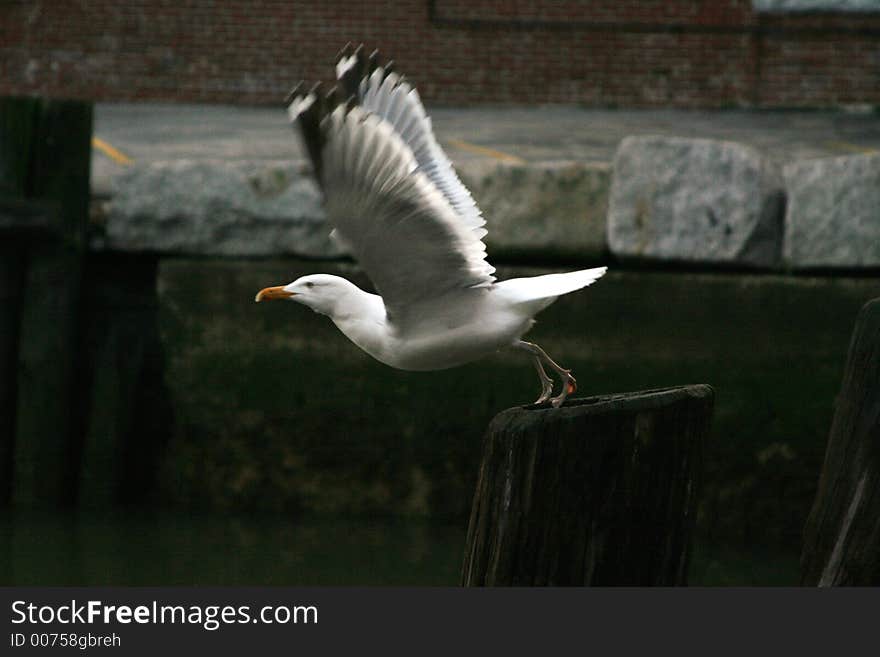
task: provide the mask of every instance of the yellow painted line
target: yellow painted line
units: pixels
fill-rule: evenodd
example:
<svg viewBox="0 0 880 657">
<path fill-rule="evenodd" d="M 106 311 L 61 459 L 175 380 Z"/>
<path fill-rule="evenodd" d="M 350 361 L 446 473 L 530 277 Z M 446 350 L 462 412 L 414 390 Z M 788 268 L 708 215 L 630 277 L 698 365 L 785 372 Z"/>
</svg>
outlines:
<svg viewBox="0 0 880 657">
<path fill-rule="evenodd" d="M 841 141 L 828 141 L 825 145 L 833 149 L 842 150 L 848 152 L 869 153 L 876 152 L 877 149 L 868 147 L 864 147 Z"/>
<path fill-rule="evenodd" d="M 491 157 L 495 159 L 513 164 L 523 165 L 527 162 L 520 157 L 490 148 L 478 145 L 462 140 L 453 138 L 445 140 L 451 145 L 457 148 L 474 153 Z"/>
<path fill-rule="evenodd" d="M 92 146 L 100 151 L 118 164 L 127 166 L 133 164 L 133 160 L 107 142 L 97 137 L 92 137 Z"/>
</svg>

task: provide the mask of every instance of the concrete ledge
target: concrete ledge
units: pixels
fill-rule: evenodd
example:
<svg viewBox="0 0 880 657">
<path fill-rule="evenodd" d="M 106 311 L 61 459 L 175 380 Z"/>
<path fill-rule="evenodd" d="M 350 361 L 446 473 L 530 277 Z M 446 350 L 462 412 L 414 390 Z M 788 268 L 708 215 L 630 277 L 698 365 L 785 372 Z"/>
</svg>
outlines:
<svg viewBox="0 0 880 657">
<path fill-rule="evenodd" d="M 484 157 L 464 159 L 456 167 L 487 218 L 489 256 L 497 262 L 513 259 L 550 263 L 559 260 L 597 261 L 610 253 L 624 260 L 696 263 L 712 266 L 751 266 L 772 269 L 846 268 L 880 268 L 880 153 L 796 161 L 785 166 L 784 173 L 756 148 L 735 142 L 645 135 L 622 140 L 613 164 L 566 161 L 545 161 L 511 164 Z M 342 257 L 345 251 L 330 239 L 319 189 L 302 161 L 231 161 L 216 159 L 178 159 L 137 165 L 112 177 L 108 200 L 96 200 L 92 249 L 196 255 Z M 785 193 L 789 200 L 783 216 Z"/>
<path fill-rule="evenodd" d="M 612 253 L 623 258 L 766 267 L 779 265 L 782 236 L 783 189 L 779 170 L 755 149 L 739 143 L 678 137 L 646 136 L 625 138 L 616 152 L 608 222 L 609 243 Z"/>
<path fill-rule="evenodd" d="M 784 174 L 788 198 L 786 217 L 784 252 L 785 261 L 791 268 L 835 268 L 880 267 L 880 153 L 795 162 L 785 167 Z"/>
<path fill-rule="evenodd" d="M 610 165 L 572 162 L 546 162 L 515 165 L 486 160 L 468 161 L 456 168 L 483 211 L 489 232 L 485 239 L 490 256 L 532 256 L 543 259 L 564 258 L 601 258 L 606 252 L 606 218 L 611 179 Z"/>
<path fill-rule="evenodd" d="M 92 241 L 95 248 L 122 251 L 144 251 L 181 254 L 262 256 L 287 254 L 311 257 L 339 256 L 342 251 L 329 239 L 321 205 L 320 192 L 311 177 L 304 174 L 300 164 L 295 162 L 229 162 L 217 160 L 174 160 L 135 167 L 114 179 L 111 199 L 106 205 L 103 235 Z"/>
<path fill-rule="evenodd" d="M 824 12 L 862 12 L 867 13 L 878 12 L 877 0 L 752 0 L 752 8 L 759 12 L 772 13 L 790 13 L 794 14 L 801 13 Z"/>
<path fill-rule="evenodd" d="M 93 241 L 93 248 L 123 251 L 208 255 L 339 257 L 345 252 L 328 237 L 330 230 L 325 221 L 320 192 L 304 164 L 294 161 L 272 162 L 229 162 L 218 160 L 173 160 L 138 166 L 114 178 L 109 201 L 104 204 L 103 233 Z M 468 160 L 457 168 L 487 218 L 489 233 L 486 239 L 491 255 L 534 257 L 541 260 L 559 257 L 600 258 L 605 250 L 605 220 L 610 182 L 609 165 L 559 162 L 518 165 L 501 164 L 491 159 Z"/>
</svg>

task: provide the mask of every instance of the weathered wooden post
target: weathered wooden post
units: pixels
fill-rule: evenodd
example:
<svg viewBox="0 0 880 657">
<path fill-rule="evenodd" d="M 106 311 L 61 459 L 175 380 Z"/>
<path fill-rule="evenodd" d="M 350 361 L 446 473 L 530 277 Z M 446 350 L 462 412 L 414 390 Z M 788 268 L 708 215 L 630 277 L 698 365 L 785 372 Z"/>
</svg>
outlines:
<svg viewBox="0 0 880 657">
<path fill-rule="evenodd" d="M 706 384 L 574 400 L 559 409 L 531 407 L 512 408 L 497 415 L 489 427 L 469 525 L 462 577 L 463 585 L 685 585 L 690 542 L 695 517 L 703 444 L 709 429 L 714 393 Z"/>
<path fill-rule="evenodd" d="M 152 495 L 157 464 L 172 418 L 164 383 L 157 317 L 156 278 L 158 258 L 154 255 L 86 254 L 92 115 L 90 103 L 17 98 L 0 100 L 0 482 L 0 503 L 26 507 L 86 506 L 105 507 L 120 502 L 139 502 Z"/>
<path fill-rule="evenodd" d="M 16 419 L 19 330 L 25 262 L 19 231 L 28 222 L 22 222 L 18 212 L 13 213 L 10 206 L 20 206 L 26 191 L 31 154 L 31 141 L 38 104 L 37 99 L 21 98 L 0 98 L 0 483 L 0 505 L 8 505 L 11 495 L 11 483 Z"/>
<path fill-rule="evenodd" d="M 805 542 L 801 560 L 802 584 L 824 586 L 861 585 L 880 586 L 880 298 L 867 302 L 858 316 L 851 341 L 841 389 L 839 394 L 816 498 L 805 529 Z"/>
<path fill-rule="evenodd" d="M 24 99 L 8 101 L 3 112 L 28 110 L 30 123 L 21 118 L 15 121 L 20 125 L 28 125 L 28 130 L 16 134 L 15 141 L 22 148 L 29 147 L 29 156 L 19 159 L 17 177 L 24 182 L 21 195 L 27 202 L 22 207 L 31 209 L 34 223 L 49 214 L 53 239 L 31 239 L 26 249 L 26 268 L 21 286 L 17 361 L 13 496 L 18 506 L 54 506 L 71 504 L 73 486 L 78 469 L 77 438 L 72 432 L 73 398 L 77 344 L 79 298 L 88 214 L 92 115 L 92 105 L 84 102 Z M 40 212 L 38 208 L 51 208 L 49 212 Z"/>
<path fill-rule="evenodd" d="M 12 478 L 17 398 L 17 370 L 23 264 L 21 255 L 16 253 L 7 242 L 0 249 L 0 507 L 9 504 L 12 490 L 11 485 Z M 4 239 L 0 233 L 0 240 Z"/>
</svg>

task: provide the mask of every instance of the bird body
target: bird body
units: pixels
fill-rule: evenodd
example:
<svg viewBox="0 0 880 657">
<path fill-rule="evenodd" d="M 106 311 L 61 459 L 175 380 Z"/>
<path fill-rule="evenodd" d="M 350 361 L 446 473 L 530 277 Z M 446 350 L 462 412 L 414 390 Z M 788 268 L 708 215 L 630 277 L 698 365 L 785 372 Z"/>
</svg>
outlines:
<svg viewBox="0 0 880 657">
<path fill-rule="evenodd" d="M 389 317 L 381 296 L 365 292 L 344 278 L 328 275 L 312 275 L 301 278 L 282 289 L 289 298 L 327 316 L 348 339 L 378 361 L 400 370 L 419 371 L 442 370 L 474 361 L 514 344 L 533 326 L 535 315 L 553 302 L 560 293 L 589 284 L 604 272 L 604 268 L 505 281 L 491 286 L 450 291 L 444 296 L 413 306 L 407 326 L 397 326 Z"/>
<path fill-rule="evenodd" d="M 413 371 L 426 371 L 446 369 L 479 359 L 513 343 L 515 339 L 526 332 L 532 323 L 532 319 L 499 302 L 499 291 L 493 288 L 478 288 L 457 292 L 450 292 L 431 303 L 418 304 L 413 310 L 413 316 L 405 327 L 397 326 L 388 318 L 383 324 L 371 324 L 368 331 L 377 326 L 381 327 L 378 340 L 363 342 L 360 331 L 365 327 L 359 322 L 333 320 L 345 335 L 377 360 L 397 369 Z"/>
<path fill-rule="evenodd" d="M 468 363 L 510 346 L 530 352 L 543 387 L 538 402 L 549 400 L 553 385 L 542 365 L 549 365 L 563 381 L 563 392 L 550 400 L 558 407 L 575 388 L 574 376 L 551 359 L 540 347 L 521 339 L 534 324 L 534 316 L 561 296 L 589 285 L 606 273 L 604 267 L 497 282 L 486 256 L 484 218 L 434 137 L 431 125 L 415 89 L 398 75 L 376 64 L 375 54 L 367 60 L 360 49 L 343 54 L 336 68 L 341 87 L 352 96 L 343 104 L 333 104 L 333 95 L 321 97 L 317 87 L 306 93 L 294 90 L 287 110 L 292 121 L 298 125 L 324 197 L 328 220 L 334 227 L 332 235 L 354 255 L 374 284 L 379 294 L 371 294 L 342 278 L 323 274 L 307 275 L 287 285 L 263 288 L 255 300 L 287 298 L 328 316 L 352 342 L 380 362 L 402 370 L 423 371 L 444 369 Z"/>
</svg>

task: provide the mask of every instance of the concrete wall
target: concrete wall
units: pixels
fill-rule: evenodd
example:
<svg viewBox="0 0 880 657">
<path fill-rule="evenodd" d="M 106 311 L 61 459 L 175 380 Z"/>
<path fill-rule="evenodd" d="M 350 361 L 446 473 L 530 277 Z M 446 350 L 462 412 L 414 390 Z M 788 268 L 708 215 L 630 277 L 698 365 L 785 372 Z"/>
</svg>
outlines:
<svg viewBox="0 0 880 657">
<path fill-rule="evenodd" d="M 161 480 L 165 498 L 175 506 L 237 510 L 406 516 L 463 521 L 468 512 L 480 458 L 482 434 L 492 417 L 504 408 L 533 401 L 540 390 L 529 360 L 512 350 L 472 365 L 439 372 L 407 373 L 383 366 L 349 343 L 325 318 L 292 303 L 253 304 L 254 291 L 311 272 L 338 273 L 368 287 L 363 275 L 351 265 L 286 259 L 267 260 L 164 258 L 159 267 L 159 317 L 175 423 Z M 582 396 L 690 383 L 711 383 L 717 394 L 711 441 L 706 445 L 704 491 L 699 520 L 701 534 L 717 539 L 796 546 L 815 490 L 853 321 L 863 301 L 880 293 L 877 279 L 615 271 L 582 293 L 565 296 L 543 313 L 530 335 L 561 363 L 575 371 Z M 501 267 L 501 278 L 540 273 L 546 269 Z"/>
</svg>

